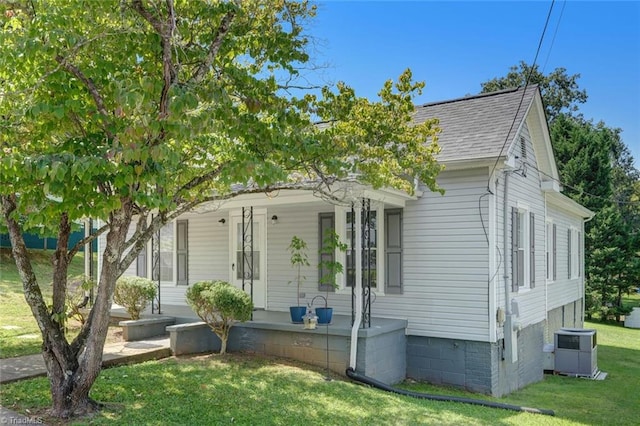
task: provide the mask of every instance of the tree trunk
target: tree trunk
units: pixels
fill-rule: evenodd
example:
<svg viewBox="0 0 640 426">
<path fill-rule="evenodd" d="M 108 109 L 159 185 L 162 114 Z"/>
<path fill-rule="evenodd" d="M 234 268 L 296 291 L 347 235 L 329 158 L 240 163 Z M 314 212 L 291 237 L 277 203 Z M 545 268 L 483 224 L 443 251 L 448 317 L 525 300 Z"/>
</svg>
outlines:
<svg viewBox="0 0 640 426">
<path fill-rule="evenodd" d="M 43 356 L 48 373 L 52 402 L 50 415 L 61 418 L 67 418 L 85 415 L 96 410 L 100 405 L 89 397 L 90 390 L 100 372 L 102 364 L 102 355 L 109 324 L 111 303 L 116 281 L 122 269 L 121 261 L 132 213 L 131 202 L 127 200 L 122 200 L 122 207 L 110 215 L 109 225 L 96 299 L 86 322 L 73 342 L 69 343 L 64 334 L 64 323 L 57 315 L 60 311 L 59 302 L 66 289 L 66 271 L 68 258 L 61 250 L 54 256 L 53 309 L 52 313 L 47 307 L 36 279 L 22 235 L 22 230 L 12 214 L 16 207 L 16 197 L 2 196 L 2 212 L 7 224 L 12 245 L 12 252 L 22 280 L 26 300 L 29 305 L 39 327 L 43 338 Z M 68 223 L 64 214 L 60 223 L 60 236 L 67 232 Z"/>
<path fill-rule="evenodd" d="M 111 216 L 110 221 L 110 230 L 106 236 L 106 243 L 102 261 L 102 267 L 97 290 L 97 296 L 86 325 L 87 331 L 86 340 L 69 363 L 70 370 L 63 371 L 59 367 L 59 360 L 53 358 L 48 368 L 50 376 L 52 397 L 52 415 L 65 418 L 84 415 L 98 409 L 99 405 L 89 397 L 90 389 L 101 371 L 103 350 L 109 325 L 111 304 L 116 281 L 119 275 L 121 258 L 131 218 L 130 211 L 125 204 L 122 209 Z"/>
</svg>

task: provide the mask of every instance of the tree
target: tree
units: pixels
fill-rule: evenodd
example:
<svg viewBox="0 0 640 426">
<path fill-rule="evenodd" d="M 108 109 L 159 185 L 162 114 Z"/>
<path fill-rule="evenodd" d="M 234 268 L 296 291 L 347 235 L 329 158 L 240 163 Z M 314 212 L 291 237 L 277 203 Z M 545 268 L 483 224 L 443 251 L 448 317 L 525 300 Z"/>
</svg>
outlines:
<svg viewBox="0 0 640 426">
<path fill-rule="evenodd" d="M 587 101 L 587 94 L 585 90 L 579 88 L 577 81 L 581 74 L 568 75 L 565 68 L 558 68 L 546 75 L 541 73 L 537 64 L 531 66 L 522 60 L 519 65 L 511 67 L 506 76 L 492 79 L 481 84 L 483 93 L 491 92 L 510 88 L 523 87 L 527 81 L 529 85 L 537 84 L 540 88 L 544 102 L 547 117 L 551 122 L 560 114 L 564 112 L 572 114 L 578 111 L 579 105 Z"/>
<path fill-rule="evenodd" d="M 441 168 L 435 160 L 437 127 L 435 120 L 412 126 L 413 101 L 425 85 L 413 82 L 409 69 L 395 83 L 385 82 L 376 103 L 359 97 L 345 83 L 295 97 L 291 92 L 303 89 L 296 77 L 310 60 L 304 27 L 317 11 L 307 3 L 284 0 L 234 0 L 215 2 L 188 2 L 131 0 L 83 2 L 52 0 L 45 2 L 9 2 L 0 6 L 3 31 L 0 35 L 0 199 L 3 222 L 9 234 L 26 299 L 41 331 L 52 399 L 51 415 L 62 417 L 78 416 L 100 407 L 88 394 L 99 373 L 115 283 L 155 232 L 172 219 L 205 201 L 226 199 L 244 193 L 293 188 L 330 192 L 337 181 L 357 181 L 376 187 L 387 186 L 412 192 L 414 177 L 436 191 L 435 177 Z M 69 261 L 81 246 L 104 234 L 105 244 L 94 304 L 78 336 L 68 342 L 59 316 L 64 310 Z M 36 228 L 59 239 L 53 258 L 53 297 L 48 304 L 42 296 L 21 233 Z M 71 224 L 89 217 L 101 219 L 105 226 L 67 251 Z M 327 124 L 313 125 L 315 118 Z M 128 236 L 130 224 L 136 231 Z"/>
</svg>

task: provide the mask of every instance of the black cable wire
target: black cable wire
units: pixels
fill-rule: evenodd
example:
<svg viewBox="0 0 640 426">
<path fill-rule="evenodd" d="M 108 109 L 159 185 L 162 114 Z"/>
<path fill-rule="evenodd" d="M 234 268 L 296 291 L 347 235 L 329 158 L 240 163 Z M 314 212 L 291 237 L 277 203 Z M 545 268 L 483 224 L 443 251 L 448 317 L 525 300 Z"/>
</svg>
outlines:
<svg viewBox="0 0 640 426">
<path fill-rule="evenodd" d="M 514 126 L 523 103 L 527 91 L 528 85 L 534 70 L 541 48 L 547 28 L 549 23 L 555 0 L 552 0 L 542 33 L 540 37 L 534 60 L 527 75 L 521 98 L 508 131 L 505 137 L 505 139 L 490 173 L 487 182 L 487 191 L 490 192 L 490 181 L 505 148 L 509 140 L 509 136 Z"/>
<path fill-rule="evenodd" d="M 556 24 L 556 26 L 549 49 L 546 56 L 545 61 L 541 69 L 541 74 L 544 74 L 544 71 L 546 68 L 547 63 L 551 52 L 552 51 L 555 40 L 560 24 L 563 14 L 567 1 L 565 0 L 563 2 L 562 8 L 560 12 L 560 15 Z"/>
<path fill-rule="evenodd" d="M 527 164 L 532 168 L 554 181 L 563 186 L 571 189 L 577 192 L 581 195 L 585 195 L 591 197 L 602 200 L 618 204 L 631 205 L 640 205 L 640 201 L 627 201 L 617 200 L 613 198 L 592 194 L 574 186 L 564 183 L 560 180 L 549 174 L 541 170 L 535 165 Z"/>
</svg>

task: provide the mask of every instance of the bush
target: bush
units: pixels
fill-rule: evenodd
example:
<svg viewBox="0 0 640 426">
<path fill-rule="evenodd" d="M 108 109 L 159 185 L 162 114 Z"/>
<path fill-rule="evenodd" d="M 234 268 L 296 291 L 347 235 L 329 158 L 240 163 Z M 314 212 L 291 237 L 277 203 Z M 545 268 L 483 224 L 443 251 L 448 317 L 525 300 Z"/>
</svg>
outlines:
<svg viewBox="0 0 640 426">
<path fill-rule="evenodd" d="M 229 333 L 231 328 L 236 321 L 244 322 L 250 319 L 253 308 L 253 304 L 248 294 L 225 281 L 202 281 L 196 283 L 186 291 L 186 296 L 187 302 L 202 321 L 206 322 L 213 331 L 221 340 L 221 347 L 220 354 L 225 354 Z"/>
<path fill-rule="evenodd" d="M 125 276 L 118 279 L 114 293 L 114 301 L 118 304 L 123 306 L 130 315 L 132 320 L 136 320 L 140 318 L 140 314 L 146 307 L 149 301 L 153 299 L 156 295 L 157 288 L 155 283 L 149 279 L 133 276 Z"/>
</svg>

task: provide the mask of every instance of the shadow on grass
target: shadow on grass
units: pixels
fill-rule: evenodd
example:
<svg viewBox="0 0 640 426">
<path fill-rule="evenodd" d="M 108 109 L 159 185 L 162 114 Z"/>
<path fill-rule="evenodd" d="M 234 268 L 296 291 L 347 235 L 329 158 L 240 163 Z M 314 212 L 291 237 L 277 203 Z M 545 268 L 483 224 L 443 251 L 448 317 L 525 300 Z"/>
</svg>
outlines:
<svg viewBox="0 0 640 426">
<path fill-rule="evenodd" d="M 326 382 L 323 372 L 310 366 L 275 358 L 238 354 L 223 356 L 207 356 L 172 359 L 104 370 L 92 389 L 92 397 L 107 405 L 99 416 L 91 419 L 92 424 L 219 424 L 225 423 L 279 425 L 283 424 L 364 425 L 397 424 L 429 424 L 448 425 L 471 424 L 509 424 L 538 425 L 542 416 L 492 409 L 456 403 L 436 402 L 395 395 L 350 382 L 342 378 Z M 17 401 L 20 408 L 42 411 L 42 407 L 49 404 L 46 379 L 40 379 L 28 384 L 13 384 L 5 390 L 5 401 Z"/>
</svg>

